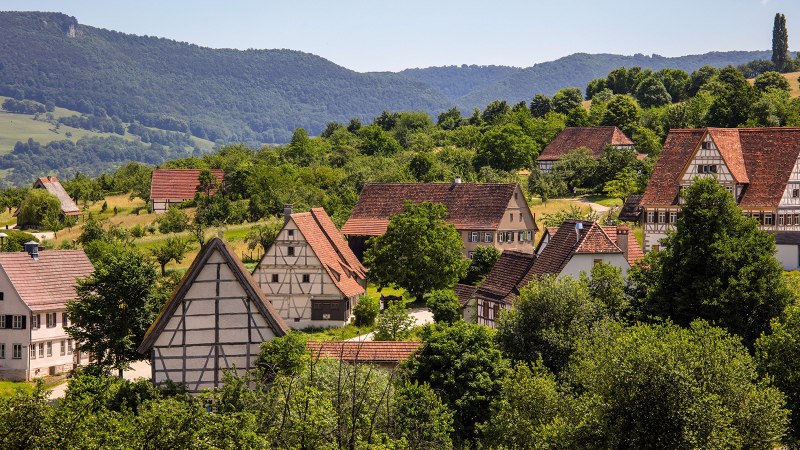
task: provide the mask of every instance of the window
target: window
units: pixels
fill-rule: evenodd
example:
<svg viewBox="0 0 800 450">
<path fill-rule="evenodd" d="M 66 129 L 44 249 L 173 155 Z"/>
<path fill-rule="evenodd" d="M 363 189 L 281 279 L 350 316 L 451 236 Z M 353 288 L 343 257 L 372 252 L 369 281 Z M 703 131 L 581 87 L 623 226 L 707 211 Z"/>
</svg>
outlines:
<svg viewBox="0 0 800 450">
<path fill-rule="evenodd" d="M 0 301 L 3 301 L 4 299 L 4 292 L 2 291 L 0 291 Z"/>
<path fill-rule="evenodd" d="M 785 223 L 785 218 L 784 214 L 779 214 L 778 217 L 778 225 L 783 226 Z"/>
<path fill-rule="evenodd" d="M 478 242 L 479 240 L 479 233 L 477 232 L 471 232 L 470 235 L 469 242 Z"/>
<path fill-rule="evenodd" d="M 63 339 L 60 343 L 60 356 L 65 356 L 66 352 L 66 341 L 64 340 Z"/>
<path fill-rule="evenodd" d="M 793 189 L 792 192 L 792 196 L 793 198 L 797 198 L 800 197 L 800 189 Z"/>
<path fill-rule="evenodd" d="M 18 315 L 14 315 L 12 318 L 12 328 L 15 329 L 23 329 L 25 328 L 24 321 L 24 317 L 26 316 Z"/>
<path fill-rule="evenodd" d="M 44 344 L 43 342 L 38 344 L 39 354 L 39 358 L 43 358 L 44 356 Z"/>
<path fill-rule="evenodd" d="M 36 329 L 40 328 L 41 316 L 40 314 L 33 314 L 31 317 L 31 327 L 32 329 Z"/>
<path fill-rule="evenodd" d="M 658 245 L 653 245 L 652 247 L 652 251 L 654 252 L 658 252 L 660 250 L 660 246 Z"/>
<path fill-rule="evenodd" d="M 677 212 L 673 211 L 670 211 L 669 216 L 669 223 L 675 223 L 676 221 L 677 216 Z"/>
<path fill-rule="evenodd" d="M 274 283 L 278 283 L 278 274 L 272 274 L 271 277 L 271 282 Z"/>
<path fill-rule="evenodd" d="M 294 231 L 296 230 L 291 229 L 286 231 L 288 232 L 287 233 L 289 238 L 293 238 L 294 236 Z"/>
<path fill-rule="evenodd" d="M 765 214 L 764 215 L 764 225 L 773 225 L 774 223 L 773 214 L 771 213 L 767 213 Z"/>
<path fill-rule="evenodd" d="M 512 230 L 511 232 L 507 232 L 507 234 L 506 238 L 507 242 L 514 242 L 514 233 Z"/>
<path fill-rule="evenodd" d="M 30 359 L 35 359 L 36 357 L 36 345 L 32 343 L 30 346 Z"/>
<path fill-rule="evenodd" d="M 513 213 L 511 213 L 509 214 L 510 218 L 510 222 L 513 222 Z"/>
<path fill-rule="evenodd" d="M 62 327 L 65 327 L 69 325 L 69 322 L 68 317 L 66 312 L 62 313 Z"/>
<path fill-rule="evenodd" d="M 46 324 L 47 328 L 52 328 L 56 326 L 57 317 L 57 313 L 46 313 Z"/>
<path fill-rule="evenodd" d="M 338 300 L 332 301 L 328 301 L 312 300 L 312 320 L 345 320 L 345 313 L 346 303 Z"/>
<path fill-rule="evenodd" d="M 73 341 L 72 339 L 68 339 L 67 343 L 68 347 L 67 346 L 68 352 L 69 355 L 73 354 Z"/>
<path fill-rule="evenodd" d="M 530 230 L 528 230 L 527 233 L 527 239 L 528 241 L 532 241 L 533 239 L 533 232 Z"/>
<path fill-rule="evenodd" d="M 52 342 L 47 342 L 47 357 L 52 357 Z"/>
<path fill-rule="evenodd" d="M 493 233 L 489 232 L 485 232 L 484 235 L 484 242 L 490 243 L 493 239 Z"/>
<path fill-rule="evenodd" d="M 473 259 L 474 255 L 474 252 L 470 251 L 469 253 L 468 251 L 468 257 L 469 259 Z"/>
<path fill-rule="evenodd" d="M 505 233 L 503 232 L 498 232 L 498 242 L 501 243 L 505 242 Z"/>
<path fill-rule="evenodd" d="M 525 235 L 526 237 L 525 231 L 519 231 L 518 234 L 518 241 L 521 242 L 525 241 Z"/>
<path fill-rule="evenodd" d="M 12 353 L 12 358 L 15 359 L 21 359 L 22 357 L 22 345 L 20 344 L 13 344 Z"/>
<path fill-rule="evenodd" d="M 653 223 L 654 221 L 654 211 L 648 211 L 647 213 L 647 217 L 646 222 L 649 223 Z"/>
<path fill-rule="evenodd" d="M 7 324 L 6 315 L 0 315 L 0 329 L 4 329 L 8 328 Z"/>
<path fill-rule="evenodd" d="M 519 221 L 522 222 L 523 220 L 523 214 L 521 213 L 519 213 Z"/>
<path fill-rule="evenodd" d="M 701 143 L 701 149 L 712 149 L 712 143 L 709 141 L 705 141 Z"/>
<path fill-rule="evenodd" d="M 5 345 L 4 343 L 0 343 L 0 359 L 4 359 L 6 358 L 5 353 Z"/>
<path fill-rule="evenodd" d="M 295 256 L 295 248 L 290 246 L 290 247 L 287 248 L 287 255 L 290 256 Z"/>
<path fill-rule="evenodd" d="M 659 214 L 659 223 L 666 223 L 666 212 L 664 211 L 660 211 Z"/>
<path fill-rule="evenodd" d="M 310 281 L 310 274 L 302 274 L 302 283 L 309 283 Z"/>
</svg>

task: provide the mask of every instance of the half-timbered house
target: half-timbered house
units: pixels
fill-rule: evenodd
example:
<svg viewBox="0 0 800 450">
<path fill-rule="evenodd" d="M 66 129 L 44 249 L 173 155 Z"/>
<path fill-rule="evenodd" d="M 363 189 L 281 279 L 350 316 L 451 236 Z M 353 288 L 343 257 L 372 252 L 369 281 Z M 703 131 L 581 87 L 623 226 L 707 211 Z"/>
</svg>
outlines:
<svg viewBox="0 0 800 450">
<path fill-rule="evenodd" d="M 758 220 L 762 229 L 776 234 L 778 245 L 777 256 L 787 270 L 800 269 L 800 241 L 793 234 L 800 231 L 800 128 L 775 128 L 733 129 L 705 128 L 707 129 L 670 130 L 661 154 L 641 201 L 645 251 L 658 250 L 668 230 L 673 229 L 683 204 L 681 191 L 699 178 L 715 178 L 731 193 L 745 214 Z"/>
<path fill-rule="evenodd" d="M 246 371 L 253 368 L 258 358 L 261 343 L 287 334 L 290 330 L 260 290 L 257 284 L 230 247 L 222 240 L 215 238 L 208 242 L 195 259 L 171 298 L 163 307 L 138 348 L 138 352 L 150 355 L 153 382 L 158 385 L 170 381 L 183 385 L 189 392 L 195 393 L 222 385 L 224 370 Z"/>
<path fill-rule="evenodd" d="M 346 325 L 350 321 L 353 309 L 361 295 L 365 294 L 366 270 L 353 253 L 323 208 L 314 208 L 308 212 L 292 214 L 290 209 L 284 212 L 285 223 L 273 244 L 266 251 L 253 274 L 265 296 L 275 307 L 283 319 L 293 328 L 320 327 L 338 327 Z"/>
<path fill-rule="evenodd" d="M 634 149 L 634 143 L 620 130 L 614 126 L 599 126 L 597 127 L 569 127 L 565 129 L 543 149 L 536 162 L 538 167 L 545 173 L 551 172 L 554 164 L 570 151 L 583 147 L 591 150 L 594 159 L 600 159 L 606 147 L 611 146 L 626 149 Z"/>
<path fill-rule="evenodd" d="M 502 250 L 516 250 L 533 252 L 535 234 L 538 229 L 524 195 L 518 183 L 463 183 L 458 179 L 453 183 L 369 183 L 365 185 L 349 218 L 342 229 L 342 233 L 348 236 L 348 243 L 358 258 L 362 258 L 367 240 L 372 237 L 383 235 L 392 216 L 403 212 L 404 201 L 440 203 L 446 207 L 448 215 L 445 220 L 453 225 L 460 234 L 464 245 L 464 255 L 471 258 L 474 251 L 481 246 L 492 246 Z"/>
</svg>

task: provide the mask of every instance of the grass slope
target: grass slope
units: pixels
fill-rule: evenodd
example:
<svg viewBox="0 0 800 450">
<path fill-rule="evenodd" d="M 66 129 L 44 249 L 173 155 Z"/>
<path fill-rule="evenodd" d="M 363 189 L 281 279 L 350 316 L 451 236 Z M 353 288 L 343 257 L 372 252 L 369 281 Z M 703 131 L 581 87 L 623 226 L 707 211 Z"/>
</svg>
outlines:
<svg viewBox="0 0 800 450">
<path fill-rule="evenodd" d="M 795 98 L 800 97 L 800 82 L 798 79 L 800 76 L 800 72 L 793 72 L 789 73 L 781 74 L 788 80 L 790 87 L 790 94 L 791 98 Z M 754 84 L 755 79 L 752 78 L 748 80 L 751 84 Z"/>
</svg>

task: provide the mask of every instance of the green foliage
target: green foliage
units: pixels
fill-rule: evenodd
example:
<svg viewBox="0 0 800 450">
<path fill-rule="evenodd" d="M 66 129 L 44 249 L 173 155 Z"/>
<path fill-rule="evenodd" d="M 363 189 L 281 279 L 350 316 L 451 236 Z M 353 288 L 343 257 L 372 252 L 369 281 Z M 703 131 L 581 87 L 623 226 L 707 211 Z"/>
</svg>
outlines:
<svg viewBox="0 0 800 450">
<path fill-rule="evenodd" d="M 772 44 L 772 58 L 771 60 L 776 69 L 780 71 L 784 71 L 790 58 L 788 46 L 788 33 L 786 25 L 786 19 L 784 15 L 779 13 L 776 13 L 774 21 Z"/>
<path fill-rule="evenodd" d="M 396 301 L 389 304 L 378 317 L 374 333 L 374 340 L 379 341 L 401 341 L 408 338 L 415 323 L 414 318 L 409 315 L 409 311 L 401 301 Z"/>
<path fill-rule="evenodd" d="M 788 415 L 782 393 L 758 377 L 752 359 L 738 338 L 703 322 L 694 322 L 687 328 L 671 325 L 635 325 L 627 329 L 614 328 L 580 345 L 566 375 L 576 392 L 581 392 L 582 409 L 589 416 L 583 418 L 583 429 L 579 430 L 580 442 L 592 443 L 589 448 L 746 448 L 771 449 L 778 445 L 786 428 Z"/>
<path fill-rule="evenodd" d="M 27 194 L 24 200 L 20 204 L 17 220 L 18 225 L 25 227 L 34 227 L 41 226 L 48 222 L 58 222 L 61 214 L 61 204 L 58 198 L 44 189 L 31 189 Z"/>
<path fill-rule="evenodd" d="M 453 290 L 436 290 L 425 295 L 425 305 L 432 311 L 433 317 L 435 323 L 446 323 L 450 324 L 462 319 L 461 306 L 455 293 Z"/>
<path fill-rule="evenodd" d="M 372 239 L 372 245 L 365 253 L 365 262 L 370 271 L 370 277 L 380 285 L 394 284 L 408 291 L 411 296 L 419 300 L 428 292 L 438 289 L 451 288 L 464 274 L 466 266 L 462 253 L 463 243 L 460 235 L 451 224 L 444 221 L 447 211 L 443 205 L 426 202 L 415 204 L 407 201 L 404 206 L 404 212 L 391 218 L 385 234 Z"/>
<path fill-rule="evenodd" d="M 394 395 L 395 420 L 393 426 L 392 437 L 397 440 L 404 440 L 410 448 L 428 450 L 448 450 L 452 448 L 450 435 L 453 431 L 453 413 L 442 401 L 436 393 L 429 385 L 413 382 L 404 382 L 396 389 Z"/>
<path fill-rule="evenodd" d="M 578 204 L 572 204 L 568 209 L 559 211 L 555 213 L 545 213 L 542 218 L 543 224 L 547 227 L 558 227 L 567 219 L 571 218 L 589 221 L 598 221 L 600 218 L 598 214 L 590 208 L 586 210 L 582 209 Z"/>
<path fill-rule="evenodd" d="M 626 292 L 626 282 L 620 267 L 615 266 L 601 262 L 594 264 L 590 272 L 590 277 L 586 282 L 589 290 L 589 294 L 593 300 L 604 306 L 608 316 L 616 320 L 625 320 L 628 316 L 630 312 L 630 301 Z"/>
<path fill-rule="evenodd" d="M 639 83 L 635 93 L 635 96 L 640 105 L 645 108 L 654 107 L 659 107 L 672 103 L 672 98 L 661 80 L 654 76 L 650 76 Z"/>
<path fill-rule="evenodd" d="M 261 344 L 261 348 L 256 366 L 261 371 L 262 379 L 268 382 L 273 382 L 277 376 L 297 376 L 311 360 L 312 356 L 306 348 L 306 341 L 302 333 L 294 331 L 287 335 L 270 340 Z"/>
<path fill-rule="evenodd" d="M 423 345 L 418 351 L 415 358 L 408 360 L 404 365 L 404 371 L 409 380 L 429 384 L 432 389 L 441 395 L 444 402 L 454 413 L 455 442 L 469 441 L 479 437 L 480 433 L 476 428 L 477 424 L 486 422 L 490 417 L 489 406 L 493 398 L 497 397 L 502 387 L 502 379 L 509 369 L 508 363 L 494 345 L 493 341 L 494 331 L 485 326 L 459 321 L 450 326 L 434 325 L 424 328 L 422 332 Z"/>
<path fill-rule="evenodd" d="M 376 318 L 380 312 L 380 301 L 374 297 L 366 295 L 362 295 L 353 309 L 353 313 L 355 317 L 355 325 L 362 327 L 370 327 L 374 325 Z"/>
<path fill-rule="evenodd" d="M 253 250 L 260 246 L 262 251 L 264 254 L 272 245 L 282 228 L 281 222 L 278 220 L 273 220 L 265 224 L 257 225 L 250 229 L 245 237 L 248 249 Z"/>
<path fill-rule="evenodd" d="M 568 114 L 568 112 L 578 107 L 580 107 L 583 101 L 583 95 L 580 89 L 572 87 L 573 88 L 568 88 L 562 89 L 555 93 L 552 98 L 553 108 L 554 111 L 562 114 Z"/>
<path fill-rule="evenodd" d="M 123 370 L 129 367 L 130 362 L 148 358 L 136 351 L 160 306 L 153 304 L 154 290 L 157 275 L 150 260 L 131 247 L 113 245 L 106 248 L 99 258 L 93 260 L 95 271 L 90 277 L 78 281 L 77 298 L 67 304 L 67 312 L 70 318 L 70 325 L 65 329 L 76 341 L 78 350 L 91 353 L 94 359 L 92 364 L 111 369 L 117 369 L 121 375 Z"/>
<path fill-rule="evenodd" d="M 608 103 L 604 114 L 602 118 L 601 125 L 612 126 L 617 126 L 628 136 L 638 123 L 641 116 L 641 112 L 639 106 L 633 98 L 623 95 L 615 95 Z"/>
<path fill-rule="evenodd" d="M 492 246 L 477 246 L 474 251 L 468 268 L 463 283 L 474 285 L 478 285 L 485 277 L 500 257 L 500 250 Z"/>
<path fill-rule="evenodd" d="M 573 192 L 577 188 L 591 187 L 590 184 L 596 173 L 598 166 L 598 161 L 594 159 L 593 155 L 591 150 L 585 147 L 580 147 L 565 154 L 557 161 L 553 164 L 552 173 L 556 178 L 562 181 L 566 184 L 568 191 Z"/>
<path fill-rule="evenodd" d="M 164 234 L 184 232 L 188 228 L 189 220 L 185 212 L 176 206 L 170 206 L 168 210 L 159 216 L 156 220 L 159 232 Z"/>
<path fill-rule="evenodd" d="M 475 159 L 476 168 L 486 166 L 505 171 L 512 171 L 529 166 L 539 150 L 534 141 L 526 135 L 521 127 L 515 124 L 507 124 L 490 128 L 483 137 Z"/>
<path fill-rule="evenodd" d="M 711 178 L 696 179 L 683 193 L 684 207 L 677 221 L 675 233 L 668 237 L 660 256 L 658 271 L 652 273 L 652 279 L 644 280 L 652 284 L 641 288 L 648 293 L 643 306 L 643 316 L 656 316 L 670 319 L 680 325 L 687 325 L 698 317 L 720 326 L 739 336 L 750 346 L 769 326 L 770 320 L 780 314 L 791 300 L 791 294 L 786 286 L 782 268 L 776 259 L 774 237 L 759 229 L 756 221 L 743 216 L 734 199 L 717 181 Z"/>
<path fill-rule="evenodd" d="M 12 230 L 10 229 L 1 231 L 7 235 L 2 246 L 2 252 L 18 252 L 24 250 L 24 243 L 32 241 L 39 242 L 39 241 L 34 235 L 18 230 Z"/>
<path fill-rule="evenodd" d="M 487 105 L 481 115 L 481 122 L 490 125 L 497 125 L 503 123 L 510 113 L 511 112 L 510 108 L 505 100 L 495 100 Z"/>
<path fill-rule="evenodd" d="M 497 341 L 504 354 L 515 360 L 531 362 L 541 360 L 545 366 L 557 373 L 567 364 L 570 356 L 576 349 L 581 339 L 585 339 L 607 314 L 603 304 L 593 299 L 586 282 L 566 276 L 545 276 L 532 282 L 522 290 L 512 309 L 501 315 L 497 325 Z"/>
<path fill-rule="evenodd" d="M 553 110 L 553 104 L 552 100 L 548 97 L 542 94 L 536 94 L 532 99 L 530 103 L 530 111 L 532 116 L 536 118 L 544 117 L 545 115 Z"/>
<path fill-rule="evenodd" d="M 777 72 L 770 71 L 758 75 L 755 79 L 754 85 L 756 89 L 762 92 L 766 92 L 772 89 L 787 92 L 791 89 L 788 81 L 784 76 Z"/>
<path fill-rule="evenodd" d="M 727 67 L 719 72 L 714 81 L 714 99 L 709 109 L 707 120 L 708 126 L 727 127 L 735 127 L 745 124 L 749 116 L 749 111 L 757 96 L 755 89 L 744 77 L 742 73 L 732 67 Z"/>
<path fill-rule="evenodd" d="M 175 263 L 179 263 L 183 260 L 184 256 L 191 248 L 191 241 L 175 236 L 169 236 L 164 243 L 150 250 L 150 252 L 153 257 L 160 266 L 162 276 L 166 275 L 165 266 L 171 261 L 175 261 Z"/>
</svg>

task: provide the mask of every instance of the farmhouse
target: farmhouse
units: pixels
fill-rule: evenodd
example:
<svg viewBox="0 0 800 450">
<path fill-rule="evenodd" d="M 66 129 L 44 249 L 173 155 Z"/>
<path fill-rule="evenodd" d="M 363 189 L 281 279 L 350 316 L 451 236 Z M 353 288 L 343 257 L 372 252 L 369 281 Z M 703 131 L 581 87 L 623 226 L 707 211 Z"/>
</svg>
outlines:
<svg viewBox="0 0 800 450">
<path fill-rule="evenodd" d="M 44 189 L 57 198 L 61 204 L 61 212 L 63 216 L 80 216 L 80 210 L 56 177 L 52 176 L 38 178 L 34 184 L 33 189 Z"/>
<path fill-rule="evenodd" d="M 76 280 L 92 275 L 94 268 L 84 252 L 79 250 L 58 250 L 38 251 L 38 243 L 28 243 L 25 252 L 0 253 L 0 378 L 8 380 L 30 380 L 37 377 L 65 373 L 88 359 L 76 351 L 74 342 L 65 331 L 64 326 L 68 325 L 65 307 L 68 301 L 75 299 Z"/>
<path fill-rule="evenodd" d="M 391 216 L 402 213 L 406 199 L 416 203 L 425 201 L 443 204 L 449 213 L 446 220 L 454 226 L 462 236 L 465 256 L 470 257 L 478 246 L 493 246 L 501 250 L 516 250 L 533 252 L 535 233 L 537 229 L 534 218 L 519 185 L 515 183 L 496 184 L 490 183 L 462 183 L 458 179 L 453 183 L 370 183 L 365 185 L 350 217 L 342 229 L 353 251 L 361 260 L 368 238 L 385 234 Z"/>
<path fill-rule="evenodd" d="M 614 126 L 600 126 L 596 127 L 569 127 L 565 129 L 552 141 L 546 146 L 537 159 L 537 166 L 545 173 L 551 172 L 554 163 L 571 151 L 581 147 L 590 149 L 594 158 L 599 160 L 607 146 L 634 149 L 634 143 L 620 130 Z"/>
<path fill-rule="evenodd" d="M 800 268 L 800 241 L 797 237 L 800 230 L 800 128 L 779 128 L 733 129 L 705 128 L 707 129 L 670 130 L 660 157 L 641 201 L 645 251 L 658 250 L 667 231 L 673 229 L 683 203 L 680 190 L 692 184 L 696 178 L 716 178 L 734 197 L 745 215 L 756 218 L 763 230 L 775 233 L 778 245 L 777 256 L 787 271 Z"/>
<path fill-rule="evenodd" d="M 408 360 L 415 351 L 421 346 L 421 342 L 410 341 L 404 342 L 382 341 L 308 341 L 305 346 L 311 353 L 312 358 L 330 358 L 353 364 L 374 364 L 384 369 L 393 370 L 403 361 Z"/>
<path fill-rule="evenodd" d="M 253 274 L 265 296 L 275 307 L 282 318 L 294 328 L 319 327 L 338 327 L 346 325 L 350 321 L 353 308 L 365 292 L 366 280 L 366 270 L 353 253 L 323 208 L 315 208 L 303 213 L 292 213 L 291 206 L 287 205 L 284 215 L 285 222 L 275 241 L 265 253 Z"/>
<path fill-rule="evenodd" d="M 208 388 L 221 386 L 224 370 L 232 369 L 242 372 L 253 368 L 258 357 L 261 343 L 289 333 L 288 327 L 259 289 L 257 284 L 230 247 L 222 240 L 215 238 L 208 242 L 195 259 L 171 298 L 164 306 L 144 337 L 137 351 L 150 355 L 153 382 L 158 385 L 170 381 L 184 385 L 189 392 L 196 393 Z"/>
<path fill-rule="evenodd" d="M 159 213 L 163 213 L 167 211 L 171 205 L 178 205 L 186 201 L 194 198 L 199 184 L 200 169 L 156 169 L 152 171 L 150 199 L 152 202 L 154 212 Z M 211 170 L 210 172 L 216 177 L 219 183 L 222 183 L 225 173 L 221 170 Z"/>
<path fill-rule="evenodd" d="M 601 262 L 621 268 L 625 274 L 637 260 L 643 257 L 643 253 L 635 237 L 626 225 L 614 226 L 601 226 L 595 222 L 568 219 L 559 228 L 548 228 L 542 238 L 535 254 L 508 251 L 504 251 L 483 282 L 465 303 L 464 312 L 465 320 L 471 320 L 492 327 L 496 327 L 496 320 L 501 310 L 509 309 L 518 296 L 521 289 L 528 285 L 535 277 L 547 275 L 567 275 L 577 278 L 584 272 L 588 275 L 594 265 Z M 463 302 L 463 293 L 458 297 Z M 464 287 L 458 288 L 464 292 Z"/>
</svg>

